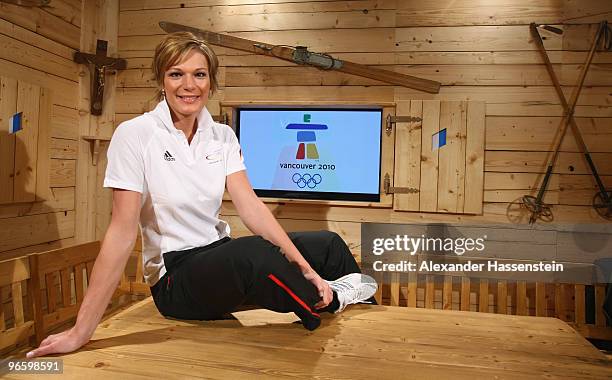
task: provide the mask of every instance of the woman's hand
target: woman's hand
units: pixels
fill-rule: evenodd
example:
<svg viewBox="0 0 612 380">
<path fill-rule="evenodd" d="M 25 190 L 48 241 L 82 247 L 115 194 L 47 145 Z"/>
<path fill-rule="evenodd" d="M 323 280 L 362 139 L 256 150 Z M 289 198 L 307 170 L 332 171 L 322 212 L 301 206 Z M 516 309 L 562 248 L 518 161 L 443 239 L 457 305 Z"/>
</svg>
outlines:
<svg viewBox="0 0 612 380">
<path fill-rule="evenodd" d="M 57 334 L 51 335 L 42 341 L 39 347 L 27 353 L 26 356 L 29 359 L 40 356 L 58 353 L 68 353 L 76 350 L 87 343 L 90 337 L 82 336 L 73 328 Z"/>
<path fill-rule="evenodd" d="M 314 307 L 318 309 L 323 308 L 330 304 L 333 298 L 332 291 L 328 283 L 319 276 L 314 270 L 312 270 L 303 273 L 304 277 L 312 283 L 317 289 L 319 295 L 322 299 Z"/>
</svg>

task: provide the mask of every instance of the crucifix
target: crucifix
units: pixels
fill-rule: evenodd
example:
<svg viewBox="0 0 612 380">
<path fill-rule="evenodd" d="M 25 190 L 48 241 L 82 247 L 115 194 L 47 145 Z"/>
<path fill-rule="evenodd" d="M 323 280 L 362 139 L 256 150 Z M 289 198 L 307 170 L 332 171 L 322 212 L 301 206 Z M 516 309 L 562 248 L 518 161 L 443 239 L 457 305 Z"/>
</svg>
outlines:
<svg viewBox="0 0 612 380">
<path fill-rule="evenodd" d="M 93 64 L 94 66 L 91 96 L 91 105 L 90 110 L 92 115 L 101 115 L 105 83 L 105 75 L 107 69 L 121 70 L 125 69 L 127 65 L 125 59 L 108 57 L 107 52 L 108 42 L 103 40 L 97 40 L 96 53 L 92 54 L 77 52 L 74 55 L 74 61 L 81 64 Z"/>
</svg>

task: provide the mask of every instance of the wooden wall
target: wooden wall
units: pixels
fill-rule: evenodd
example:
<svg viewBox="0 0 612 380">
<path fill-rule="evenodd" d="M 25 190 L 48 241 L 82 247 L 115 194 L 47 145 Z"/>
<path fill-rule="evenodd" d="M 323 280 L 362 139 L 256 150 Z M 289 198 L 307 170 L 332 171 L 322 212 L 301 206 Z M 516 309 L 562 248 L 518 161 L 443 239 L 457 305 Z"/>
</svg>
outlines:
<svg viewBox="0 0 612 380">
<path fill-rule="evenodd" d="M 73 241 L 75 234 L 76 161 L 78 146 L 78 137 L 79 69 L 72 59 L 73 52 L 79 48 L 81 27 L 81 0 L 54 0 L 48 8 L 26 8 L 0 2 L 0 76 L 7 79 L 5 84 L 11 81 L 34 85 L 48 91 L 51 97 L 49 115 L 40 114 L 41 122 L 38 132 L 35 126 L 27 126 L 15 136 L 7 134 L 9 112 L 3 112 L 0 116 L 0 146 L 4 154 L 11 149 L 19 150 L 26 135 L 38 134 L 41 144 L 49 146 L 46 152 L 26 144 L 26 150 L 17 160 L 16 166 L 28 162 L 21 172 L 44 168 L 36 177 L 29 180 L 29 188 L 37 179 L 40 183 L 47 181 L 46 192 L 36 200 L 31 196 L 17 202 L 4 202 L 0 206 L 0 259 L 6 258 L 29 252 L 65 245 Z M 0 185 L 5 189 L 11 186 L 13 177 L 17 178 L 6 165 L 10 163 L 6 160 L 0 163 L 3 167 Z M 16 96 L 6 93 L 3 101 L 9 101 Z M 22 111 L 28 112 L 33 106 L 26 106 Z M 16 191 L 22 191 L 15 181 Z"/>
<path fill-rule="evenodd" d="M 110 191 L 101 188 L 105 167 L 103 159 L 100 165 L 92 165 L 92 143 L 84 140 L 82 136 L 94 136 L 109 139 L 112 134 L 114 122 L 114 78 L 111 74 L 106 81 L 105 111 L 101 117 L 92 117 L 89 112 L 90 82 L 90 69 L 72 62 L 75 51 L 95 52 L 96 38 L 108 40 L 110 56 L 116 51 L 118 12 L 118 0 L 52 0 L 48 6 L 27 8 L 0 2 L 0 75 L 9 84 L 13 81 L 37 86 L 50 94 L 50 110 L 45 117 L 41 114 L 41 124 L 36 132 L 40 142 L 37 149 L 25 148 L 26 165 L 19 159 L 16 164 L 0 162 L 0 185 L 5 188 L 17 186 L 18 165 L 24 166 L 24 171 L 39 169 L 34 179 L 38 184 L 47 182 L 46 192 L 39 194 L 38 187 L 35 196 L 12 202 L 0 201 L 0 260 L 32 252 L 38 252 L 102 238 L 110 217 Z M 8 119 L 13 114 L 0 106 L 0 147 L 3 153 L 11 149 L 18 150 L 24 140 L 35 134 L 28 126 L 13 136 L 7 133 Z M 13 99 L 15 94 L 5 93 L 4 101 Z M 103 143 L 101 155 L 104 158 L 107 144 Z"/>
<path fill-rule="evenodd" d="M 119 55 L 128 59 L 128 70 L 119 73 L 116 104 L 117 121 L 129 119 L 153 106 L 154 85 L 150 73 L 150 60 L 155 46 L 164 34 L 156 23 L 165 20 L 270 43 L 308 46 L 310 50 L 330 53 L 337 57 L 439 81 L 443 84 L 440 93 L 434 95 L 345 74 L 298 66 L 271 58 L 215 47 L 221 62 L 221 89 L 209 106 L 212 115 L 218 113 L 220 102 L 375 102 L 401 105 L 411 100 L 426 99 L 453 100 L 480 100 L 486 102 L 486 134 L 483 214 L 470 216 L 429 213 L 398 212 L 388 208 L 289 203 L 268 205 L 288 230 L 328 228 L 341 233 L 358 251 L 361 221 L 389 222 L 441 221 L 456 222 L 525 222 L 526 215 L 516 212 L 512 202 L 526 193 L 534 194 L 544 171 L 562 109 L 549 77 L 529 33 L 529 22 L 556 24 L 564 30 L 562 37 L 543 30 L 544 41 L 568 99 L 586 55 L 597 22 L 612 15 L 612 4 L 599 1 L 568 1 L 546 0 L 536 3 L 526 0 L 399 1 L 389 0 L 323 1 L 240 0 L 224 1 L 205 0 L 177 1 L 124 0 L 120 2 Z M 592 65 L 576 110 L 577 120 L 605 182 L 612 187 L 612 74 L 612 53 L 598 53 Z M 595 185 L 572 137 L 570 133 L 564 142 L 546 199 L 554 205 L 555 222 L 604 222 L 590 207 Z M 231 203 L 226 202 L 222 210 L 238 235 L 246 233 Z"/>
</svg>

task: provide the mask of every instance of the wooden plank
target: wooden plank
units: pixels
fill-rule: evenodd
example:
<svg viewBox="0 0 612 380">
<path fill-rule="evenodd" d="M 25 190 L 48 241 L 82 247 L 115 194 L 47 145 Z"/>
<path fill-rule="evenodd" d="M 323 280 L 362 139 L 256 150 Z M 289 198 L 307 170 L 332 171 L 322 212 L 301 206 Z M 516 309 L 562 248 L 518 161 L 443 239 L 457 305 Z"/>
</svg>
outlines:
<svg viewBox="0 0 612 380">
<path fill-rule="evenodd" d="M 0 6 L 0 12 L 5 20 L 21 26 L 57 42 L 75 49 L 79 48 L 79 28 L 45 11 L 41 8 L 31 7 L 22 7 L 10 4 L 2 3 Z"/>
<path fill-rule="evenodd" d="M 498 280 L 497 285 L 497 302 L 496 313 L 501 314 L 507 314 L 507 297 L 508 293 L 507 288 L 507 280 Z"/>
<path fill-rule="evenodd" d="M 30 278 L 30 269 L 27 257 L 1 261 L 0 262 L 0 287 L 8 286 L 9 285 L 26 280 Z"/>
<path fill-rule="evenodd" d="M 554 316 L 562 320 L 566 321 L 570 321 L 566 308 L 565 297 L 566 296 L 565 292 L 565 288 L 564 284 L 555 284 L 554 312 Z"/>
<path fill-rule="evenodd" d="M 522 103 L 504 105 L 499 103 L 493 103 L 487 104 L 486 114 L 493 116 L 508 116 L 512 115 L 519 116 L 555 116 L 562 112 L 557 105 L 552 105 L 548 103 L 534 103 L 520 102 Z M 574 115 L 578 117 L 598 117 L 605 118 L 612 117 L 612 107 L 592 106 L 576 106 Z"/>
<path fill-rule="evenodd" d="M 390 305 L 393 306 L 399 306 L 400 288 L 400 278 L 399 273 L 391 273 L 391 281 L 390 285 L 391 297 Z"/>
<path fill-rule="evenodd" d="M 49 185 L 52 187 L 74 187 L 76 184 L 76 160 L 50 159 L 49 176 Z"/>
<path fill-rule="evenodd" d="M 85 288 L 84 273 L 85 267 L 85 263 L 75 265 L 75 284 L 76 302 L 78 303 L 82 302 L 84 296 Z"/>
<path fill-rule="evenodd" d="M 560 117 L 486 117 L 486 150 L 546 151 L 551 151 L 554 135 L 560 122 Z M 604 118 L 574 118 L 591 153 L 602 152 L 608 152 L 612 142 L 612 135 L 608 132 L 612 126 L 612 119 Z M 572 133 L 568 133 L 561 146 L 561 152 L 580 152 Z"/>
<path fill-rule="evenodd" d="M 36 181 L 37 150 L 39 126 L 40 87 L 23 81 L 18 81 L 17 104 L 17 112 L 23 112 L 22 130 L 16 133 L 15 150 L 14 194 L 13 198 L 15 202 L 35 201 Z"/>
<path fill-rule="evenodd" d="M 52 188 L 49 194 L 49 198 L 41 202 L 29 203 L 16 203 L 0 205 L 0 219 L 32 215 L 51 213 L 62 211 L 74 210 L 74 201 L 75 191 L 74 187 L 70 187 L 66 188 Z"/>
<path fill-rule="evenodd" d="M 274 45 L 307 45 L 310 51 L 338 52 L 342 51 L 361 52 L 386 52 L 393 51 L 395 46 L 393 28 L 369 28 L 365 29 L 337 29 L 276 31 L 259 31 L 230 33 L 233 36 Z M 147 35 L 143 36 L 122 36 L 118 37 L 119 55 L 124 56 L 123 51 L 149 51 L 154 49 L 161 39 L 161 35 Z"/>
<path fill-rule="evenodd" d="M 460 302 L 460 310 L 463 311 L 469 311 L 470 309 L 470 279 L 467 277 L 461 277 L 461 281 Z"/>
<path fill-rule="evenodd" d="M 485 190 L 507 190 L 522 189 L 527 190 L 534 189 L 538 189 L 543 177 L 543 173 L 509 173 L 489 172 L 485 172 L 484 177 L 484 186 Z M 559 190 L 559 175 L 553 174 L 550 178 L 548 188 L 550 191 Z"/>
<path fill-rule="evenodd" d="M 421 134 L 422 124 L 418 122 L 414 123 L 396 123 L 395 156 L 395 163 L 394 186 L 399 187 L 407 187 L 420 188 L 421 153 Z M 419 211 L 419 193 L 414 193 L 410 194 L 394 194 L 394 209 L 408 211 Z M 397 115 L 401 116 L 422 117 L 422 111 L 423 105 L 422 101 L 401 101 L 397 103 Z"/>
<path fill-rule="evenodd" d="M 77 65 L 73 61 L 36 47 L 31 45 L 28 41 L 22 42 L 0 33 L 0 58 L 29 68 L 57 76 L 73 81 L 77 81 Z"/>
<path fill-rule="evenodd" d="M 560 175 L 559 180 L 559 196 L 558 203 L 560 204 L 592 206 L 593 196 L 600 191 L 592 175 Z M 612 187 L 612 176 L 600 176 L 600 177 L 606 189 Z"/>
<path fill-rule="evenodd" d="M 0 133 L 0 182 L 6 185 L 0 186 L 0 203 L 13 202 L 14 173 L 15 145 L 15 135 L 10 133 L 3 127 Z M 11 78 L 0 76 L 0 125 L 8 127 L 9 120 L 17 111 L 17 81 Z"/>
<path fill-rule="evenodd" d="M 71 297 L 72 291 L 70 278 L 71 268 L 67 268 L 60 271 L 61 287 L 62 303 L 63 307 L 67 307 L 67 306 L 71 305 Z"/>
<path fill-rule="evenodd" d="M 49 142 L 49 130 L 52 108 L 52 94 L 50 90 L 41 87 L 40 92 L 39 115 L 38 131 L 37 154 L 37 160 L 35 172 L 36 176 L 36 191 L 35 189 L 36 200 L 47 200 L 53 197 L 49 179 L 49 159 L 50 153 Z"/>
<path fill-rule="evenodd" d="M 62 0 L 54 0 L 53 7 L 49 7 L 45 10 L 51 14 L 75 26 L 80 28 L 81 24 L 81 12 L 80 1 Z"/>
<path fill-rule="evenodd" d="M 546 170 L 549 153 L 545 152 L 507 151 L 487 151 L 485 155 L 485 170 L 499 172 L 513 172 L 511 173 L 523 172 L 544 173 Z M 553 173 L 568 174 L 591 174 L 590 169 L 587 164 L 583 154 L 571 152 L 560 152 L 556 163 L 553 169 Z M 591 157 L 600 175 L 612 175 L 612 152 L 608 153 L 600 152 L 602 153 L 592 153 Z"/>
<path fill-rule="evenodd" d="M 33 319 L 35 327 L 35 344 L 40 344 L 43 338 L 43 324 L 41 278 L 38 263 L 38 255 L 30 255 L 28 257 L 29 265 L 33 273 L 37 273 L 28 282 L 28 293 L 31 297 L 32 301 L 32 307 Z"/>
<path fill-rule="evenodd" d="M 12 23 L 3 19 L 0 19 L 0 33 L 19 41 L 61 57 L 71 62 L 75 50 L 71 48 L 20 26 Z"/>
<path fill-rule="evenodd" d="M 540 316 L 544 317 L 547 316 L 547 301 L 546 288 L 546 284 L 539 281 L 536 285 L 536 298 L 535 302 L 536 308 L 536 316 Z"/>
<path fill-rule="evenodd" d="M 63 212 L 26 216 L 15 218 L 8 218 L 0 219 L 0 252 L 56 240 L 64 239 L 73 236 L 74 232 L 74 211 Z"/>
<path fill-rule="evenodd" d="M 94 187 L 96 182 L 95 171 L 91 164 L 91 143 L 79 138 L 78 145 L 78 157 L 76 161 L 76 186 L 78 190 L 76 198 L 76 221 L 75 236 L 77 240 L 81 242 L 95 240 L 95 191 Z M 107 28 L 97 34 L 97 26 L 106 23 L 106 10 L 101 13 L 95 2 L 84 2 L 82 8 L 82 25 L 80 47 L 81 51 L 90 51 L 95 50 L 96 38 L 101 38 Z M 74 126 L 78 136 L 97 135 L 97 119 L 84 110 L 90 109 L 90 103 L 86 97 L 80 97 L 77 108 L 84 111 L 78 113 L 77 122 Z M 78 88 L 80 93 L 86 94 L 91 93 L 91 80 L 85 75 L 79 78 Z"/>
<path fill-rule="evenodd" d="M 573 23 L 580 23 L 581 19 L 588 18 L 610 12 L 610 4 L 596 0 L 568 0 L 563 8 L 563 21 L 570 21 Z M 593 21 L 585 21 L 588 22 L 595 22 Z"/>
<path fill-rule="evenodd" d="M 56 283 L 57 275 L 57 271 L 52 272 L 48 272 L 44 274 L 45 280 L 47 299 L 47 314 L 52 313 L 56 310 L 57 302 L 57 287 Z"/>
<path fill-rule="evenodd" d="M 366 12 L 357 9 L 351 10 L 346 9 L 342 12 L 326 12 L 320 10 L 326 7 L 319 7 L 316 3 L 311 5 L 309 10 L 299 11 L 291 10 L 286 7 L 284 12 L 281 7 L 272 5 L 268 7 L 258 6 L 244 6 L 252 9 L 252 13 L 243 13 L 235 10 L 235 7 L 211 7 L 206 11 L 216 14 L 215 18 L 202 17 L 202 12 L 191 8 L 178 8 L 170 10 L 163 9 L 157 10 L 142 10 L 134 12 L 120 12 L 120 28 L 119 32 L 120 36 L 145 35 L 151 35 L 159 32 L 158 21 L 161 19 L 215 32 L 236 32 L 265 30 L 270 31 L 278 31 L 283 30 L 291 32 L 297 29 L 328 29 L 337 28 L 344 29 L 394 27 L 395 21 L 395 11 L 373 9 Z"/>
<path fill-rule="evenodd" d="M 413 272 L 409 272 L 408 275 L 408 283 L 407 292 L 408 290 L 407 299 L 407 306 L 416 308 L 417 306 L 417 285 L 418 277 L 417 273 Z"/>
<path fill-rule="evenodd" d="M 430 212 L 434 212 L 438 210 L 438 184 L 439 161 L 438 162 L 439 149 L 432 150 L 432 136 L 440 130 L 440 109 L 441 105 L 439 101 L 423 101 L 423 110 L 421 154 L 421 172 L 420 195 L 419 201 L 420 203 L 420 211 Z"/>
<path fill-rule="evenodd" d="M 378 284 L 380 284 L 381 285 L 377 287 L 377 290 L 374 296 L 374 297 L 376 301 L 379 305 L 383 304 L 382 298 L 383 288 L 382 283 L 383 285 L 383 274 L 382 272 L 378 272 L 376 273 L 375 274 L 375 278 Z M 134 286 L 137 285 L 141 285 L 137 283 L 138 284 L 132 284 L 132 290 L 134 290 Z"/>
<path fill-rule="evenodd" d="M 528 28 L 521 25 L 500 26 L 440 26 L 435 28 L 425 27 L 395 28 L 395 51 L 498 51 L 537 50 L 536 46 L 531 41 Z M 562 36 L 552 35 L 543 42 L 547 50 L 562 50 Z M 484 40 L 483 36 L 488 36 Z"/>
<path fill-rule="evenodd" d="M 269 0 L 264 3 L 260 2 L 259 3 L 247 0 L 170 0 L 162 2 L 143 0 L 127 0 L 120 3 L 120 12 L 139 10 L 152 9 L 198 8 L 204 6 L 208 7 L 213 6 L 231 6 L 232 10 L 237 14 L 241 14 L 257 12 L 264 12 L 269 9 L 281 12 L 306 12 L 312 9 L 330 12 L 352 10 L 360 10 L 373 8 L 380 9 L 387 9 L 396 10 L 396 0 L 376 0 L 372 1 L 368 0 L 330 2 L 329 4 L 316 5 L 312 5 L 310 0 L 297 0 L 287 4 L 285 0 Z M 237 7 L 233 5 L 241 5 Z"/>
<path fill-rule="evenodd" d="M 0 71 L 6 76 L 32 83 L 36 83 L 40 86 L 46 88 L 53 89 L 54 95 L 54 104 L 77 109 L 78 90 L 75 83 L 66 79 L 35 70 L 29 68 L 0 58 Z"/>
<path fill-rule="evenodd" d="M 64 307 L 62 307 L 47 314 L 43 315 L 43 329 L 47 335 L 52 329 L 56 326 L 64 323 L 71 320 L 75 319 L 78 313 L 79 308 L 82 304 L 77 304 Z"/>
<path fill-rule="evenodd" d="M 66 268 L 81 264 L 95 261 L 100 249 L 100 241 L 92 241 L 94 242 L 83 243 L 68 247 L 53 250 L 42 253 L 38 255 L 39 264 L 39 271 L 42 273 L 56 272 Z"/>
<path fill-rule="evenodd" d="M 528 0 L 509 1 L 489 0 L 464 0 L 459 6 L 452 0 L 445 0 L 424 4 L 416 0 L 398 1 L 396 27 L 429 26 L 433 25 L 440 26 L 471 25 L 504 25 L 527 24 L 536 19 L 542 23 L 552 24 L 558 22 L 561 11 L 559 4 L 552 0 L 541 1 L 535 8 Z M 451 8 L 455 12 L 448 12 Z"/>
<path fill-rule="evenodd" d="M 151 295 L 151 293 L 149 285 L 145 283 L 130 283 L 130 292 L 133 294 L 139 295 L 143 295 L 147 297 Z M 376 294 L 375 293 L 374 297 L 378 304 L 382 304 L 382 296 L 380 293 L 380 297 L 378 291 L 382 289 L 379 287 Z"/>
<path fill-rule="evenodd" d="M 24 317 L 23 298 L 21 282 L 16 282 L 12 284 L 12 298 L 14 318 L 15 322 L 15 326 L 20 326 L 24 324 Z"/>
<path fill-rule="evenodd" d="M 58 105 L 53 105 L 52 116 L 49 137 L 74 140 L 78 140 L 78 128 L 79 112 L 75 109 L 65 107 Z"/>
<path fill-rule="evenodd" d="M 585 286 L 581 284 L 574 284 L 574 303 L 575 317 L 575 321 L 577 325 L 584 325 L 586 321 L 585 316 L 586 316 L 585 311 Z"/>
<path fill-rule="evenodd" d="M 49 158 L 65 159 L 69 159 L 73 160 L 77 159 L 77 155 L 78 145 L 76 141 L 67 139 L 55 138 L 50 138 L 49 143 Z"/>
<path fill-rule="evenodd" d="M 430 309 L 434 309 L 435 285 L 435 279 L 433 275 L 426 275 L 425 278 L 425 302 L 424 307 Z"/>
<path fill-rule="evenodd" d="M 480 279 L 479 282 L 479 299 L 478 303 L 479 303 L 478 311 L 483 313 L 487 313 L 489 310 L 489 283 L 487 279 Z"/>
<path fill-rule="evenodd" d="M 485 133 L 485 102 L 467 102 L 467 135 L 465 159 L 465 199 L 463 212 L 473 214 L 481 214 L 483 210 L 484 165 Z"/>
<path fill-rule="evenodd" d="M 442 309 L 445 310 L 451 310 L 452 308 L 452 299 L 453 281 L 453 277 L 451 276 L 444 276 L 443 290 L 442 305 Z"/>
<path fill-rule="evenodd" d="M 459 131 L 456 136 L 456 140 L 458 143 L 456 161 L 457 168 L 456 173 L 457 182 L 456 189 L 457 198 L 456 207 L 456 212 L 460 213 L 464 212 L 466 185 L 465 180 L 466 163 L 467 155 L 466 157 L 467 134 L 467 102 L 460 102 L 460 108 L 461 112 L 460 114 Z"/>
<path fill-rule="evenodd" d="M 529 315 L 528 305 L 527 304 L 527 287 L 525 281 L 517 281 L 516 286 L 516 315 Z"/>
<path fill-rule="evenodd" d="M 136 276 L 136 282 L 144 282 L 143 268 L 142 251 L 139 251 L 137 254 L 136 269 L 135 274 L 136 272 L 135 278 Z"/>
<path fill-rule="evenodd" d="M 0 349 L 9 348 L 7 347 L 15 346 L 20 343 L 29 339 L 29 338 L 34 332 L 34 322 L 29 321 L 17 327 L 4 331 L 0 335 Z"/>
<path fill-rule="evenodd" d="M 458 207 L 463 198 L 459 199 L 459 194 L 464 192 L 458 190 L 464 186 L 465 155 L 461 148 L 466 137 L 463 135 L 461 126 L 463 111 L 463 106 L 462 102 L 452 101 L 450 102 L 441 102 L 440 107 L 440 120 L 439 131 L 446 129 L 446 145 L 438 149 L 438 164 L 439 168 L 438 183 L 438 195 L 437 212 L 448 212 L 453 213 L 462 212 L 463 208 L 463 204 Z"/>
<path fill-rule="evenodd" d="M 452 100 L 485 101 L 487 105 L 487 116 L 503 116 L 516 117 L 521 115 L 509 112 L 501 112 L 504 105 L 514 109 L 521 105 L 525 109 L 533 108 L 551 111 L 549 115 L 544 114 L 538 116 L 559 117 L 563 112 L 559 98 L 553 86 L 442 86 L 438 94 L 423 93 L 416 90 L 400 87 L 395 88 L 395 95 L 398 100 L 420 99 L 425 100 Z M 611 96 L 608 87 L 592 87 L 582 89 L 577 105 L 582 106 L 609 106 Z M 564 93 L 567 99 L 571 96 L 571 88 L 565 88 Z M 500 112 L 492 115 L 491 110 Z M 588 115 L 585 117 L 595 117 L 595 115 Z"/>
<path fill-rule="evenodd" d="M 520 199 L 525 195 L 537 196 L 537 189 L 525 190 L 520 190 L 505 189 L 501 190 L 484 190 L 484 202 L 502 202 L 506 203 L 515 202 Z M 550 190 L 545 192 L 544 197 L 544 202 L 548 204 L 555 205 L 560 204 L 560 191 L 556 190 L 550 191 Z M 566 204 L 575 204 L 573 203 L 563 203 Z"/>
</svg>

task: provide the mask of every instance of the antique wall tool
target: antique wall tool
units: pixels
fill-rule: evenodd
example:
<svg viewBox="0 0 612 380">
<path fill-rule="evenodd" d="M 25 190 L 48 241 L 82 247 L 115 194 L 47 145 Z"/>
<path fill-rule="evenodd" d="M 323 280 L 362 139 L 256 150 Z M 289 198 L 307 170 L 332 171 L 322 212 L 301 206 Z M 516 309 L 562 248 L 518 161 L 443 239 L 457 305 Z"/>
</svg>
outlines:
<svg viewBox="0 0 612 380">
<path fill-rule="evenodd" d="M 272 45 L 260 42 L 198 29 L 183 25 L 163 21 L 158 24 L 165 31 L 169 33 L 181 31 L 191 32 L 200 38 L 214 45 L 245 51 L 256 54 L 267 55 L 299 64 L 311 66 L 326 70 L 335 70 L 350 74 L 369 78 L 392 84 L 411 88 L 430 93 L 438 93 L 440 86 L 439 82 L 372 67 L 337 59 L 328 54 L 311 52 L 303 46 Z"/>
<path fill-rule="evenodd" d="M 599 215 L 607 219 L 612 218 L 612 192 L 605 189 L 605 188 L 574 118 L 574 112 L 587 72 L 600 39 L 609 28 L 604 20 L 598 27 L 590 50 L 569 103 L 566 100 L 560 84 L 551 63 L 538 30 L 538 26 L 534 22 L 530 26 L 530 31 L 538 49 L 542 56 L 549 74 L 554 85 L 564 110 L 564 114 L 557 134 L 555 137 L 554 150 L 547 167 L 546 173 L 538 192 L 537 197 L 526 195 L 522 198 L 522 202 L 531 213 L 529 224 L 533 223 L 538 219 L 546 221 L 551 221 L 553 217 L 551 207 L 543 202 L 543 198 L 564 137 L 569 126 L 571 126 L 579 147 L 583 153 L 597 184 L 599 191 L 593 199 L 593 206 Z"/>
</svg>

